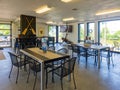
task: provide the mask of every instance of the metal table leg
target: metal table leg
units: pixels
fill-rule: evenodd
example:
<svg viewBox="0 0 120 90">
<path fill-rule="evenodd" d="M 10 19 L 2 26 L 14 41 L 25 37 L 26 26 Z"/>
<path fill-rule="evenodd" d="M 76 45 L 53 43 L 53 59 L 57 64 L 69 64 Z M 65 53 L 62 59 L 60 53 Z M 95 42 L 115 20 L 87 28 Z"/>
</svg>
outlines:
<svg viewBox="0 0 120 90">
<path fill-rule="evenodd" d="M 42 62 L 41 65 L 41 90 L 44 90 L 44 74 L 45 76 L 44 72 L 45 74 L 44 69 L 44 62 Z"/>
<path fill-rule="evenodd" d="M 100 69 L 100 50 L 98 50 L 98 69 Z"/>
</svg>

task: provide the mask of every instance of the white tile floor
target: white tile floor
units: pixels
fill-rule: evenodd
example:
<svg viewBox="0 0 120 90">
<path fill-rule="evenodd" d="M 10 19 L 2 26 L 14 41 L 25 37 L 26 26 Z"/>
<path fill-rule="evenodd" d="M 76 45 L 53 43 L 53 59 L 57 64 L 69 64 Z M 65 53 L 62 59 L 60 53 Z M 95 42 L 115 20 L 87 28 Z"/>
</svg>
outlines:
<svg viewBox="0 0 120 90">
<path fill-rule="evenodd" d="M 89 58 L 88 61 L 87 68 L 85 62 L 85 61 L 82 57 L 80 63 L 81 64 L 77 64 L 76 62 L 75 71 L 75 78 L 77 86 L 77 89 L 75 90 L 120 90 L 120 56 L 119 54 L 115 54 L 114 59 L 114 63 L 115 65 L 114 68 L 111 64 L 110 69 L 111 70 L 108 70 L 107 65 L 105 60 L 103 60 L 101 64 L 101 68 L 99 71 L 97 68 L 94 64 L 94 60 L 91 59 L 93 58 Z M 34 80 L 34 76 L 32 72 L 29 81 L 29 83 L 26 83 L 26 78 L 28 74 L 23 70 L 20 71 L 19 80 L 18 79 L 18 84 L 15 84 L 16 74 L 17 69 L 15 68 L 14 67 L 10 80 L 8 77 L 10 69 L 11 64 L 9 56 L 7 52 L 8 51 L 12 49 L 5 49 L 3 50 L 6 57 L 6 59 L 4 60 L 0 60 L 0 90 L 32 90 Z M 49 80 L 48 85 L 48 89 L 46 90 L 61 90 L 60 81 L 58 77 L 56 75 L 55 79 L 55 83 L 51 83 L 51 80 Z M 72 81 L 70 82 L 69 82 L 66 77 L 64 80 L 64 90 L 74 90 L 74 86 Z M 38 74 L 38 77 L 37 82 L 35 90 L 40 90 L 40 79 Z M 51 77 L 48 78 L 51 79 Z"/>
</svg>

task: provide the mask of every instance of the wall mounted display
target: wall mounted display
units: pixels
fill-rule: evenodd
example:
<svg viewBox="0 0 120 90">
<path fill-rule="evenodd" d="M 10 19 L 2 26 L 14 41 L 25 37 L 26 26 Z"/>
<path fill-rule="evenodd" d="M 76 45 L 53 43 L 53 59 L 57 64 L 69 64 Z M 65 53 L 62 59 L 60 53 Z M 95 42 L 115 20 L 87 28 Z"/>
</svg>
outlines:
<svg viewBox="0 0 120 90">
<path fill-rule="evenodd" d="M 61 25 L 60 28 L 60 32 L 72 32 L 73 30 L 73 26 L 71 25 Z"/>
</svg>

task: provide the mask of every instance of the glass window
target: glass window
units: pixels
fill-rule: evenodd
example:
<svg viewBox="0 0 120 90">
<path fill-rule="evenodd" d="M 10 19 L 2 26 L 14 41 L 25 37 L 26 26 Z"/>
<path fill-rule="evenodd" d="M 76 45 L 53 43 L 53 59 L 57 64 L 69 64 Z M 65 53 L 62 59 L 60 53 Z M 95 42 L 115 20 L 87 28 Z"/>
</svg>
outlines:
<svg viewBox="0 0 120 90">
<path fill-rule="evenodd" d="M 0 24 L 0 29 L 10 29 L 10 24 Z"/>
<path fill-rule="evenodd" d="M 62 32 L 60 28 L 61 28 L 59 25 L 58 31 L 59 35 L 58 36 L 58 42 L 62 42 L 62 38 L 66 38 L 65 37 L 66 32 Z"/>
<path fill-rule="evenodd" d="M 8 24 L 4 23 L 6 24 L 0 23 L 0 47 L 6 47 L 11 45 L 10 40 L 11 30 L 10 26 L 11 28 L 11 24 Z"/>
<path fill-rule="evenodd" d="M 95 40 L 95 23 L 88 23 L 87 26 L 88 27 L 87 30 L 87 35 L 91 37 L 92 40 Z"/>
<path fill-rule="evenodd" d="M 83 41 L 85 36 L 84 29 L 84 24 L 78 24 L 78 41 Z"/>
<path fill-rule="evenodd" d="M 54 37 L 55 37 L 55 41 L 56 39 L 56 26 L 48 26 L 48 32 L 49 36 Z"/>
<path fill-rule="evenodd" d="M 58 26 L 54 26 L 50 25 L 49 27 L 48 25 L 49 35 L 50 36 L 55 37 L 55 39 L 56 41 L 54 42 L 62 42 L 62 37 L 65 37 L 65 33 L 67 32 L 61 32 L 60 27 L 61 26 L 56 27 Z"/>
<path fill-rule="evenodd" d="M 117 20 L 113 21 L 107 21 L 101 22 L 99 23 L 100 27 L 100 42 L 104 45 L 114 46 L 114 50 L 116 51 L 120 51 L 120 20 Z"/>
</svg>

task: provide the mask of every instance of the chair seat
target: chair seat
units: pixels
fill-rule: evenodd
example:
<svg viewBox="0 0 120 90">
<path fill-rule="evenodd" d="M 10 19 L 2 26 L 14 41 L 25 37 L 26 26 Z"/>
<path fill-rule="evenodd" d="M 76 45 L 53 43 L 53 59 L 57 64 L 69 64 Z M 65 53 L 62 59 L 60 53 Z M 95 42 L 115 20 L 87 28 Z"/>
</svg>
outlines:
<svg viewBox="0 0 120 90">
<path fill-rule="evenodd" d="M 30 66 L 30 69 L 35 72 L 40 72 L 41 70 L 41 65 L 39 64 L 35 64 L 37 65 Z"/>
<path fill-rule="evenodd" d="M 58 68 L 56 70 L 54 70 L 54 73 L 59 76 L 61 76 L 61 70 L 62 70 L 62 77 L 64 77 L 71 73 L 70 70 L 64 67 L 61 68 L 61 67 Z M 63 70 L 62 69 L 63 69 Z"/>
<path fill-rule="evenodd" d="M 24 61 L 20 61 L 22 62 L 15 63 L 13 64 L 17 67 L 21 67 L 25 65 L 25 62 Z"/>
</svg>

